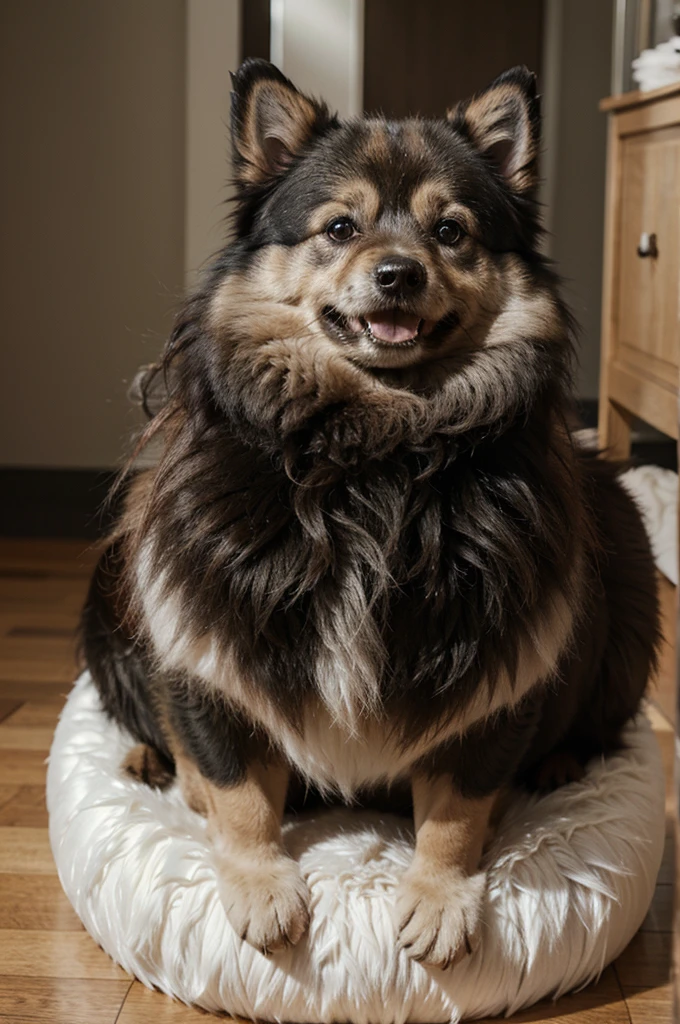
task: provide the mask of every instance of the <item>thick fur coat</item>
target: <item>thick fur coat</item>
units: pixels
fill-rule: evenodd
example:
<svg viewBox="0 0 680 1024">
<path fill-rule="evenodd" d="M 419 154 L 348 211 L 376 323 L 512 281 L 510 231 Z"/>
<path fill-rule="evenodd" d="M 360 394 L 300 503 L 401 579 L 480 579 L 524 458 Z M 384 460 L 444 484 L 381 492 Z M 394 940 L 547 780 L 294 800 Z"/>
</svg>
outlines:
<svg viewBox="0 0 680 1024">
<path fill-rule="evenodd" d="M 150 781 L 166 781 L 175 769 L 188 799 L 207 813 L 223 873 L 242 895 L 224 902 L 230 921 L 266 952 L 299 937 L 306 924 L 306 889 L 280 847 L 280 818 L 291 773 L 323 793 L 353 800 L 384 784 L 411 782 L 418 842 L 414 866 L 396 901 L 400 940 L 416 959 L 445 967 L 473 948 L 483 881 L 475 869 L 495 795 L 511 782 L 552 786 L 579 773 L 589 758 L 615 748 L 644 691 L 659 638 L 653 562 L 638 512 L 617 483 L 617 467 L 575 448 L 567 426 L 571 405 L 572 325 L 552 271 L 537 250 L 536 166 L 540 117 L 533 76 L 516 68 L 439 121 L 363 119 L 342 123 L 264 62 L 247 62 L 234 78 L 233 128 L 238 190 L 235 240 L 214 260 L 201 289 L 185 306 L 160 365 L 170 393 L 146 435 L 162 434 L 163 452 L 157 469 L 130 478 L 124 514 L 95 575 L 83 618 L 83 649 L 107 710 L 141 741 L 128 767 Z"/>
</svg>

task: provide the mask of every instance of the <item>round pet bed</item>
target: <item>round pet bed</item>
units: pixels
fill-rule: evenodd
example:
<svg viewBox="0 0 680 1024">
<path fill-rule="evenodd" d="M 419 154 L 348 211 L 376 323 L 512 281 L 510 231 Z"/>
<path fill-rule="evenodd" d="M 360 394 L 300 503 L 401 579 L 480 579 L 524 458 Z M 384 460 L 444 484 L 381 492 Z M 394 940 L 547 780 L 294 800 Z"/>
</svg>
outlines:
<svg viewBox="0 0 680 1024">
<path fill-rule="evenodd" d="M 643 716 L 627 730 L 625 752 L 592 766 L 584 779 L 542 798 L 517 796 L 485 857 L 488 884 L 481 944 L 473 955 L 447 971 L 422 967 L 397 950 L 391 911 L 394 887 L 412 857 L 413 835 L 402 818 L 339 810 L 289 820 L 285 830 L 287 848 L 300 863 L 313 894 L 310 933 L 294 948 L 267 958 L 239 939 L 228 923 L 218 896 L 203 819 L 187 808 L 175 786 L 162 794 L 124 776 L 118 768 L 131 739 L 105 718 L 87 673 L 75 685 L 59 722 L 50 756 L 48 790 L 51 843 L 62 883 L 85 927 L 112 958 L 146 984 L 205 1009 L 264 1020 L 307 1022 L 440 1022 L 512 1012 L 548 995 L 557 996 L 594 978 L 627 944 L 647 913 L 661 859 L 664 839 L 664 793 L 662 769 L 655 737 Z"/>
</svg>

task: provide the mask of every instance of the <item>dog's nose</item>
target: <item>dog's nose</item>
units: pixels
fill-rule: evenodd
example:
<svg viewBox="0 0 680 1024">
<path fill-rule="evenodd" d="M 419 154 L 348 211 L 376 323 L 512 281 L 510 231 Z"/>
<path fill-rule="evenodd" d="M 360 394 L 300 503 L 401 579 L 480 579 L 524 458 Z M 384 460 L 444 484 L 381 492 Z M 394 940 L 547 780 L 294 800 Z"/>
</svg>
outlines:
<svg viewBox="0 0 680 1024">
<path fill-rule="evenodd" d="M 426 283 L 426 270 L 422 263 L 414 259 L 402 256 L 392 256 L 383 259 L 375 266 L 374 275 L 377 283 L 382 292 L 394 298 L 408 298 L 420 292 Z"/>
</svg>

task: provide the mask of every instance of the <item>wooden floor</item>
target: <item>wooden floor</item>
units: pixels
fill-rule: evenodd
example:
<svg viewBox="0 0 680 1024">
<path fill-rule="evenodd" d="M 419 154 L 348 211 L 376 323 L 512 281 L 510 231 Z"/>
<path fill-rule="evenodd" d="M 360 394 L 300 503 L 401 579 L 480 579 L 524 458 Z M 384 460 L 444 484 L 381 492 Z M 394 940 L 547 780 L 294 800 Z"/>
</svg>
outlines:
<svg viewBox="0 0 680 1024">
<path fill-rule="evenodd" d="M 76 542 L 38 541 L 0 541 L 0 1021 L 15 1024 L 78 1024 L 187 1024 L 211 1019 L 199 1011 L 173 1003 L 163 995 L 149 991 L 112 963 L 86 934 L 61 891 L 49 849 L 44 798 L 45 762 L 53 729 L 74 674 L 73 630 L 95 554 Z M 652 907 L 638 935 L 595 987 L 515 1016 L 514 1022 L 552 1021 L 557 1024 L 666 1024 L 670 1021 L 669 955 L 672 906 L 673 859 L 669 825 L 667 846 Z M 673 753 L 674 653 L 668 648 L 651 712 L 670 780 Z M 675 633 L 674 591 L 665 584 L 663 594 L 670 635 Z M 669 784 L 668 807 L 672 806 Z"/>
</svg>

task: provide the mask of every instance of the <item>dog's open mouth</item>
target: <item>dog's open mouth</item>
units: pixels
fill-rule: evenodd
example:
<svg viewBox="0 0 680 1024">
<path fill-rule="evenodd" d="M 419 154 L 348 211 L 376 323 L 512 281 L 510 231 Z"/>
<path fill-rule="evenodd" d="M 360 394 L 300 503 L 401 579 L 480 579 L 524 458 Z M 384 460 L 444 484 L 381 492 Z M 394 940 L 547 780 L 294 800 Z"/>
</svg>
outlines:
<svg viewBox="0 0 680 1024">
<path fill-rule="evenodd" d="M 434 321 L 430 321 L 399 309 L 377 311 L 362 317 L 346 317 L 330 306 L 322 312 L 324 319 L 334 335 L 348 341 L 363 336 L 376 345 L 392 348 L 407 348 L 415 345 L 420 338 L 428 336 L 436 325 Z"/>
<path fill-rule="evenodd" d="M 396 310 L 371 314 L 365 318 L 353 318 L 348 321 L 350 329 L 358 335 L 363 331 L 374 343 L 392 346 L 400 346 L 413 344 L 418 338 L 425 325 L 425 320 L 410 314 Z"/>
</svg>

